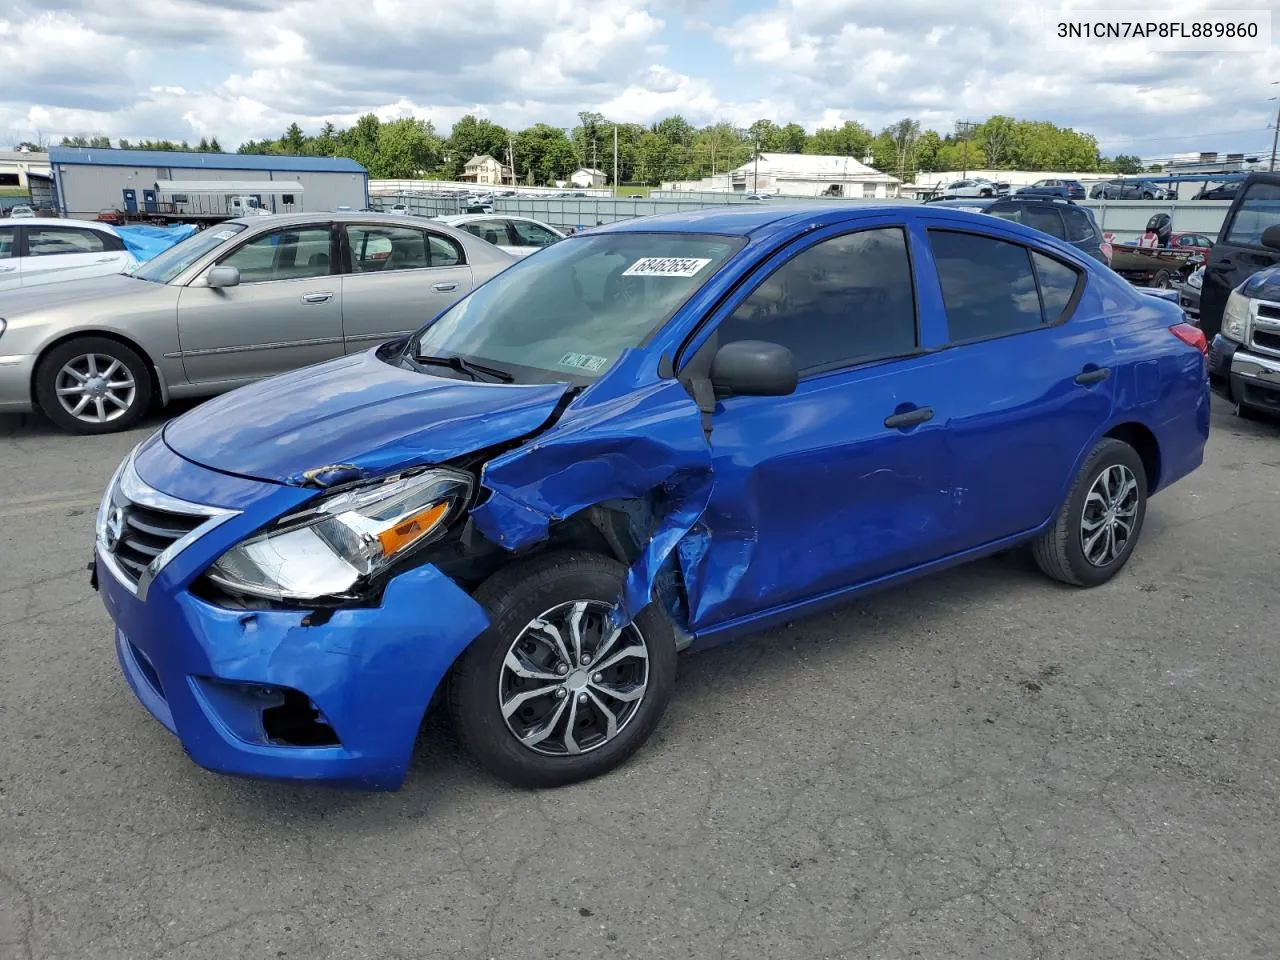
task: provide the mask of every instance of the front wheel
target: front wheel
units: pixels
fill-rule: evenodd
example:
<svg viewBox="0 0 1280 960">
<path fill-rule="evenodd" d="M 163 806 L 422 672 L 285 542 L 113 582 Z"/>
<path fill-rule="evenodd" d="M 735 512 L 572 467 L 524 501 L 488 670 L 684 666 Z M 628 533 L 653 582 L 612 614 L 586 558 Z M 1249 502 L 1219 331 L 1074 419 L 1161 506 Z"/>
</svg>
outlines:
<svg viewBox="0 0 1280 960">
<path fill-rule="evenodd" d="M 615 560 L 587 552 L 559 552 L 539 556 L 499 571 L 476 591 L 475 598 L 488 612 L 491 626 L 464 651 L 449 680 L 449 706 L 458 736 L 471 755 L 491 773 L 520 787 L 555 787 L 598 776 L 622 764 L 650 737 L 672 696 L 676 672 L 675 635 L 664 615 L 651 603 L 627 627 L 615 628 L 609 618 L 627 569 Z"/>
<path fill-rule="evenodd" d="M 41 361 L 35 374 L 35 390 L 38 407 L 56 424 L 69 431 L 84 434 L 102 434 L 128 429 L 145 415 L 152 400 L 152 386 L 146 362 L 136 351 L 118 341 L 103 337 L 88 336 L 71 340 L 54 347 Z"/>
<path fill-rule="evenodd" d="M 1037 565 L 1047 576 L 1075 586 L 1097 586 L 1110 580 L 1128 561 L 1143 525 L 1147 500 L 1147 475 L 1141 459 L 1131 446 L 1117 439 L 1105 438 L 1089 453 L 1051 527 L 1032 543 L 1032 551 Z"/>
<path fill-rule="evenodd" d="M 1165 270 L 1160 270 L 1155 275 L 1151 283 L 1152 287 L 1158 289 L 1169 289 L 1171 284 L 1171 276 L 1169 272 Z"/>
</svg>

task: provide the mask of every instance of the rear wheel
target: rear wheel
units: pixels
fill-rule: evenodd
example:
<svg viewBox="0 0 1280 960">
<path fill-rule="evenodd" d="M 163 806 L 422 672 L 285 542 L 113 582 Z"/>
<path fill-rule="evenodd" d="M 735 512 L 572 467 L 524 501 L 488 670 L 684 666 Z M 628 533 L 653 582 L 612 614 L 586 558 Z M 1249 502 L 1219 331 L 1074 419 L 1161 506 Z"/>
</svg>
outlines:
<svg viewBox="0 0 1280 960">
<path fill-rule="evenodd" d="M 663 714 L 673 692 L 676 669 L 675 636 L 665 616 L 651 604 L 627 627 L 615 628 L 609 618 L 627 569 L 615 560 L 583 551 L 546 554 L 497 572 L 474 595 L 490 616 L 490 627 L 465 650 L 450 678 L 449 707 L 458 736 L 474 758 L 493 774 L 520 787 L 553 787 L 596 777 L 622 764 L 647 740 Z"/>
<path fill-rule="evenodd" d="M 1037 565 L 1047 576 L 1075 586 L 1097 586 L 1110 580 L 1127 562 L 1141 532 L 1147 501 L 1147 475 L 1141 459 L 1133 448 L 1119 440 L 1106 437 L 1092 450 L 1079 472 L 1051 527 L 1032 543 L 1032 551 Z"/>
<path fill-rule="evenodd" d="M 1166 289 L 1170 288 L 1171 282 L 1171 274 L 1166 270 L 1161 270 L 1156 273 L 1151 282 L 1151 287 L 1159 289 Z"/>
<path fill-rule="evenodd" d="M 54 347 L 41 361 L 35 374 L 35 389 L 37 404 L 45 415 L 64 429 L 81 434 L 100 434 L 120 431 L 130 428 L 144 416 L 151 404 L 152 386 L 147 363 L 135 350 L 115 340 L 93 336 L 74 339 Z"/>
</svg>

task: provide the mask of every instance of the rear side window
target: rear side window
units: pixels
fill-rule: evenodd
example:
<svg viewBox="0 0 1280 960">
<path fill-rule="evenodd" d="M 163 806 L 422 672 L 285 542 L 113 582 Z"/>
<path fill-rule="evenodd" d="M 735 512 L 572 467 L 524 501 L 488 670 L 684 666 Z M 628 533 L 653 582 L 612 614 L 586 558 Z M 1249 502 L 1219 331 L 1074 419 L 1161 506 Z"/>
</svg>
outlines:
<svg viewBox="0 0 1280 960">
<path fill-rule="evenodd" d="M 109 236 L 96 231 L 55 226 L 29 227 L 27 231 L 28 256 L 42 256 L 68 254 L 97 253 L 117 248 L 105 243 Z"/>
<path fill-rule="evenodd" d="M 1040 203 L 1025 203 L 1023 204 L 995 205 L 986 210 L 989 214 L 1036 229 L 1060 239 L 1065 237 L 1063 222 L 1055 205 Z"/>
<path fill-rule="evenodd" d="M 1070 242 L 1077 242 L 1086 241 L 1094 238 L 1094 232 L 1093 223 L 1087 214 L 1082 209 L 1069 207 L 1059 211 L 1065 222 L 1065 239 Z"/>
<path fill-rule="evenodd" d="M 910 353 L 917 347 L 915 298 L 905 232 L 899 227 L 859 231 L 818 242 L 786 262 L 757 287 L 717 329 L 720 344 L 745 340 L 763 340 L 778 343 L 792 350 L 800 375 Z"/>
<path fill-rule="evenodd" d="M 1261 235 L 1268 227 L 1280 225 L 1280 185 L 1265 183 L 1256 183 L 1248 188 L 1232 222 L 1226 237 L 1227 242 L 1251 246 L 1261 246 Z"/>
<path fill-rule="evenodd" d="M 15 247 L 16 229 L 9 227 L 0 227 L 0 259 L 7 259 L 13 257 L 15 252 Z"/>
<path fill-rule="evenodd" d="M 955 343 L 1025 332 L 1059 320 L 1068 306 L 1080 276 L 1074 269 L 1017 244 L 978 235 L 944 230 L 929 230 L 930 243 L 942 291 L 950 341 Z M 1041 272 L 1040 281 L 1037 285 L 1037 272 Z"/>
</svg>

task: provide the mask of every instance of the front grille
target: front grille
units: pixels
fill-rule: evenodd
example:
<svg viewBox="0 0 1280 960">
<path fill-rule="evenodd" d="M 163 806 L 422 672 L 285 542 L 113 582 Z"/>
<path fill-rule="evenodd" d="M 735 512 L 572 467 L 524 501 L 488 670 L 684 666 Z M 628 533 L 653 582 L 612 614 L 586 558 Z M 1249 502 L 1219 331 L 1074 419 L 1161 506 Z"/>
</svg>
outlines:
<svg viewBox="0 0 1280 960">
<path fill-rule="evenodd" d="M 1254 312 L 1252 338 L 1252 345 L 1257 351 L 1274 356 L 1280 356 L 1280 304 L 1266 301 L 1254 301 Z"/>
<path fill-rule="evenodd" d="M 136 586 L 147 566 L 171 546 L 205 521 L 207 517 L 165 511 L 131 502 L 118 486 L 112 495 L 112 507 L 123 512 L 118 517 L 123 522 L 111 553 L 130 583 Z"/>
</svg>

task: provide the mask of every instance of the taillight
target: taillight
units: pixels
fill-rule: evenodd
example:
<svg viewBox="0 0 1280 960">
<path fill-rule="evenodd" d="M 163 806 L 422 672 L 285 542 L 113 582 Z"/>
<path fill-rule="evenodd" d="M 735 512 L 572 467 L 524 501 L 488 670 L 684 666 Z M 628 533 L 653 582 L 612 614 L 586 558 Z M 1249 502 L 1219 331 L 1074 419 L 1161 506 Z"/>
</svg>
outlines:
<svg viewBox="0 0 1280 960">
<path fill-rule="evenodd" d="M 1170 331 L 1179 339 L 1188 345 L 1198 349 L 1203 355 L 1207 355 L 1209 348 L 1207 338 L 1201 329 L 1189 323 L 1184 322 L 1171 326 Z"/>
</svg>

